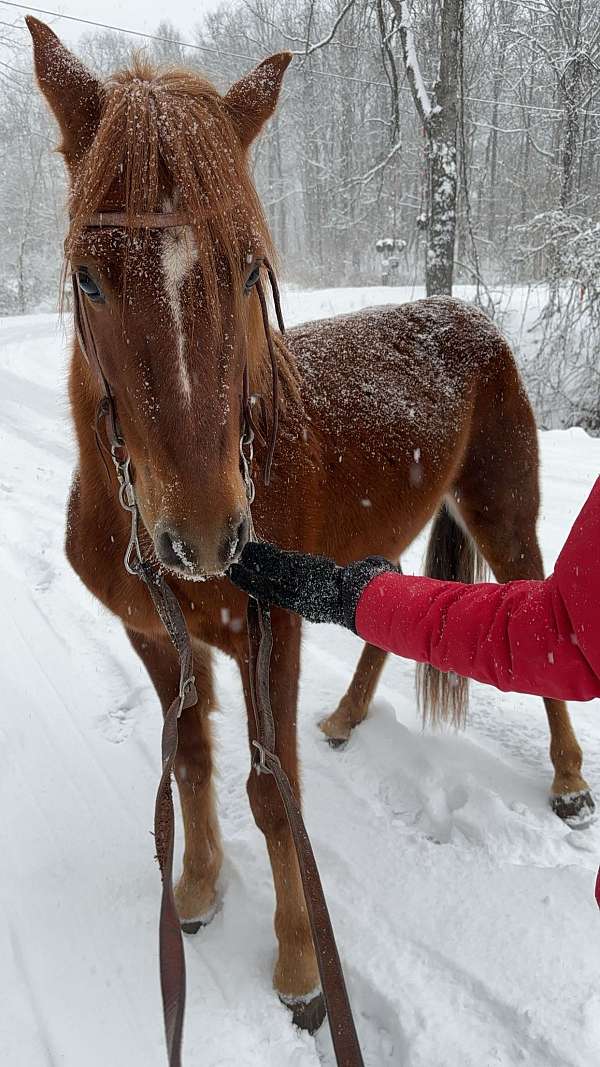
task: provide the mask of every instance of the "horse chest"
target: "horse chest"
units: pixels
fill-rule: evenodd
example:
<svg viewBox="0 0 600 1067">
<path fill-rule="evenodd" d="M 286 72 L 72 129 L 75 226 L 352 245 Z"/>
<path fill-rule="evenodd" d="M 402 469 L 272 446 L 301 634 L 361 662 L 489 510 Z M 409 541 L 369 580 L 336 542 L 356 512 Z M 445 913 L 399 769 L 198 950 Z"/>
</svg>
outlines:
<svg viewBox="0 0 600 1067">
<path fill-rule="evenodd" d="M 245 599 L 235 591 L 226 580 L 219 579 L 210 583 L 196 583 L 182 596 L 180 585 L 177 591 L 182 603 L 190 632 L 195 640 L 215 647 L 229 655 L 236 655 L 241 642 L 245 642 Z M 214 590 L 208 589 L 206 594 L 202 589 L 203 584 L 216 586 Z"/>
</svg>

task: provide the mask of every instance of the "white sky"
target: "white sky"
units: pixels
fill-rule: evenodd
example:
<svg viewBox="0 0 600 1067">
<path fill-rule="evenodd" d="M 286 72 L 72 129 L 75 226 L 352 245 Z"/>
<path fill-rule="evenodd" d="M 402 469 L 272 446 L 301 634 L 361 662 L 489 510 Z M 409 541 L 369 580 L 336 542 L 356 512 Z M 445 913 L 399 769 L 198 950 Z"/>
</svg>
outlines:
<svg viewBox="0 0 600 1067">
<path fill-rule="evenodd" d="M 189 39 L 190 30 L 201 20 L 203 13 L 221 5 L 225 0 L 170 0 L 166 3 L 155 0 L 103 0 L 99 5 L 82 5 L 81 0 L 38 0 L 39 7 L 65 14 L 111 24 L 122 28 L 153 32 L 162 19 L 168 19 L 176 28 L 182 40 Z M 66 42 L 74 43 L 81 34 L 92 28 L 66 20 L 53 18 L 31 8 L 21 10 L 7 6 L 0 1 L 0 19 L 7 22 L 19 21 L 29 12 L 52 26 L 57 35 Z"/>
</svg>

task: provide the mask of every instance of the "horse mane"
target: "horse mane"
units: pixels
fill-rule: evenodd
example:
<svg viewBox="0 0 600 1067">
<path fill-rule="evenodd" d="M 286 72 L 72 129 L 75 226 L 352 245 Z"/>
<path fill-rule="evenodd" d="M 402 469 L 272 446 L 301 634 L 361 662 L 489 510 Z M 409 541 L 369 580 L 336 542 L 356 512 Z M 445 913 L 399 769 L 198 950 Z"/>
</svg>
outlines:
<svg viewBox="0 0 600 1067">
<path fill-rule="evenodd" d="M 224 284 L 232 285 L 234 296 L 242 299 L 246 255 L 251 248 L 274 263 L 275 256 L 269 229 L 256 191 L 248 173 L 246 156 L 222 97 L 208 81 L 196 73 L 182 69 L 157 69 L 141 56 L 136 56 L 131 67 L 112 76 L 104 85 L 102 114 L 94 141 L 77 170 L 71 196 L 70 225 L 65 246 L 67 258 L 72 256 L 92 215 L 116 199 L 109 209 L 123 211 L 132 223 L 142 214 L 173 210 L 188 217 L 194 229 L 206 305 L 213 329 L 220 331 L 218 289 Z M 296 378 L 283 344 L 276 345 L 284 380 L 292 385 Z M 136 228 L 127 230 L 125 240 L 137 248 L 146 231 Z M 249 330 L 257 338 L 262 328 L 259 315 L 251 314 Z M 262 379 L 262 365 L 256 369 Z"/>
</svg>

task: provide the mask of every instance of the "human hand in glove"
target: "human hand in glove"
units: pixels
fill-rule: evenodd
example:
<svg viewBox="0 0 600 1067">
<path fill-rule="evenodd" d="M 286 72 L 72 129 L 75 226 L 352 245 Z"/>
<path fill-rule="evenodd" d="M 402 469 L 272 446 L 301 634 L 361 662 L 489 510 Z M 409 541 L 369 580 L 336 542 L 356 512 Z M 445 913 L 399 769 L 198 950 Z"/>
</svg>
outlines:
<svg viewBox="0 0 600 1067">
<path fill-rule="evenodd" d="M 376 576 L 387 571 L 398 571 L 397 567 L 383 557 L 374 556 L 340 567 L 327 557 L 285 551 L 272 544 L 264 542 L 248 542 L 244 548 L 239 562 L 230 566 L 228 576 L 235 585 L 257 599 L 292 611 L 313 622 L 329 622 L 345 626 L 355 632 L 355 614 L 357 603 L 364 588 Z"/>
</svg>

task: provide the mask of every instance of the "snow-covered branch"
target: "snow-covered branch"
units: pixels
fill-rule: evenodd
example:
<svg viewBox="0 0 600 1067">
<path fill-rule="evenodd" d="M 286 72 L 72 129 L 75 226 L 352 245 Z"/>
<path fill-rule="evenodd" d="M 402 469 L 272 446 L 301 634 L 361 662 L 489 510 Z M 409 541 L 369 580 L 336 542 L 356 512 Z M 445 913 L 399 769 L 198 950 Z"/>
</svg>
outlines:
<svg viewBox="0 0 600 1067">
<path fill-rule="evenodd" d="M 423 125 L 427 124 L 432 111 L 432 104 L 423 80 L 417 56 L 411 15 L 407 0 L 389 0 L 396 15 L 406 71 L 413 98 Z"/>
</svg>

